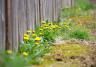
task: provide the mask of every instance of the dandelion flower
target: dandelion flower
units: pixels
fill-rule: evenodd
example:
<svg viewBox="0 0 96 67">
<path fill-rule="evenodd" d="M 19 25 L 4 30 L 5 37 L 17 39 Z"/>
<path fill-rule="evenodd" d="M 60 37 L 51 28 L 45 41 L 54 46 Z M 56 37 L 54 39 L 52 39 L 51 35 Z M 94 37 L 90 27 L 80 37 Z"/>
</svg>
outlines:
<svg viewBox="0 0 96 67">
<path fill-rule="evenodd" d="M 40 37 L 36 37 L 35 40 L 36 41 L 40 41 L 42 39 Z"/>
<path fill-rule="evenodd" d="M 24 34 L 24 37 L 29 37 L 29 35 L 28 34 Z"/>
<path fill-rule="evenodd" d="M 28 53 L 26 52 L 21 53 L 24 55 L 22 56 L 28 56 Z"/>
<path fill-rule="evenodd" d="M 12 50 L 7 50 L 8 55 L 9 54 L 12 54 Z"/>
<path fill-rule="evenodd" d="M 24 40 L 29 40 L 29 37 L 24 37 Z"/>
</svg>

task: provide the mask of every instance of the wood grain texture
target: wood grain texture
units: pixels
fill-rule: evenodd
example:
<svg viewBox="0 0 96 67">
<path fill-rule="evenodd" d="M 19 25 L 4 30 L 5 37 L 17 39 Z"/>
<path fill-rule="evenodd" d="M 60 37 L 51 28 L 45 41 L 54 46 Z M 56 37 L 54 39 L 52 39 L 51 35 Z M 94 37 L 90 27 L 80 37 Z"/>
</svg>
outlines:
<svg viewBox="0 0 96 67">
<path fill-rule="evenodd" d="M 6 17 L 7 15 L 6 20 L 7 20 L 6 23 L 7 24 L 6 27 L 7 25 L 6 30 L 6 49 L 11 49 L 12 51 L 12 26 L 13 28 L 12 24 L 12 22 L 11 18 L 12 20 L 11 16 L 12 18 L 11 13 L 11 8 L 12 10 L 11 5 L 11 0 L 8 1 L 6 0 L 7 1 L 6 4 L 6 15 L 7 13 Z"/>
<path fill-rule="evenodd" d="M 26 31 L 27 29 L 26 21 L 27 23 L 26 14 L 26 4 L 25 6 L 26 2 L 25 0 L 19 0 L 18 15 L 18 38 L 20 43 L 23 39 L 23 35 Z"/>
<path fill-rule="evenodd" d="M 5 6 L 5 2 L 4 4 L 5 1 L 4 0 L 0 0 L 0 50 L 5 50 L 5 7 L 4 9 Z"/>
<path fill-rule="evenodd" d="M 13 28 L 12 26 L 12 33 L 11 31 L 12 35 L 12 47 L 14 51 L 18 50 L 18 10 L 19 4 L 19 0 L 12 0 L 12 24 Z"/>
</svg>

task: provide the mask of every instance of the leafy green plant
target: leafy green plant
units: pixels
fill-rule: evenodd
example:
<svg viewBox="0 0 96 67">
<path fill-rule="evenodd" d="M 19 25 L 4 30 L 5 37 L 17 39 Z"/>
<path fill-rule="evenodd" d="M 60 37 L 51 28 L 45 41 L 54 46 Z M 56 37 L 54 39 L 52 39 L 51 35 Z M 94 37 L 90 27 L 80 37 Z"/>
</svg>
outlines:
<svg viewBox="0 0 96 67">
<path fill-rule="evenodd" d="M 89 35 L 88 31 L 81 29 L 75 29 L 77 30 L 73 30 L 70 34 L 71 39 L 72 38 L 81 39 L 89 39 Z"/>
<path fill-rule="evenodd" d="M 41 61 L 36 61 L 36 59 L 42 57 L 45 53 L 49 52 L 50 48 L 49 49 L 49 45 L 47 41 L 44 41 L 43 35 L 42 37 L 41 34 L 37 34 L 35 31 L 29 30 L 24 34 L 24 38 L 23 43 L 20 44 L 19 52 L 21 53 L 25 53 L 23 54 L 28 55 L 29 61 L 29 63 L 35 64 L 33 63 L 38 63 Z"/>
<path fill-rule="evenodd" d="M 69 33 L 73 30 L 72 29 L 75 25 L 73 21 L 71 19 L 65 18 L 64 21 L 60 22 L 59 23 L 60 28 L 57 35 L 59 38 L 59 36 L 63 38 L 62 39 L 66 40 L 70 39 Z"/>
<path fill-rule="evenodd" d="M 75 0 L 75 6 L 83 9 L 84 10 L 89 10 L 95 8 L 95 5 L 90 2 L 92 1 L 88 0 Z"/>
<path fill-rule="evenodd" d="M 62 20 L 62 18 L 68 18 L 76 16 L 78 17 L 79 16 L 89 16 L 90 14 L 90 10 L 95 9 L 96 8 L 96 4 L 95 6 L 93 3 L 92 4 L 90 0 L 75 0 L 74 3 L 75 1 L 74 6 L 66 8 L 63 8 L 60 14 L 62 15 L 60 15 Z"/>
<path fill-rule="evenodd" d="M 62 21 L 60 24 L 61 28 L 59 32 L 59 35 L 60 33 L 64 40 L 65 39 L 73 39 L 71 38 L 80 39 L 86 39 L 86 40 L 91 38 L 91 35 L 90 30 L 89 30 L 83 25 L 78 24 L 73 21 L 69 19 L 65 19 L 63 23 Z"/>
<path fill-rule="evenodd" d="M 27 62 L 24 56 L 22 55 L 21 55 L 14 53 L 10 50 L 9 50 L 5 52 L 0 52 L 0 67 L 27 67 Z"/>
<path fill-rule="evenodd" d="M 56 24 L 51 23 L 53 22 L 48 22 L 42 21 L 42 23 L 41 27 L 37 29 L 37 33 L 40 34 L 40 33 L 43 34 L 44 41 L 48 40 L 46 41 L 50 42 L 53 42 L 56 36 L 58 31 L 60 28 L 60 26 Z"/>
</svg>

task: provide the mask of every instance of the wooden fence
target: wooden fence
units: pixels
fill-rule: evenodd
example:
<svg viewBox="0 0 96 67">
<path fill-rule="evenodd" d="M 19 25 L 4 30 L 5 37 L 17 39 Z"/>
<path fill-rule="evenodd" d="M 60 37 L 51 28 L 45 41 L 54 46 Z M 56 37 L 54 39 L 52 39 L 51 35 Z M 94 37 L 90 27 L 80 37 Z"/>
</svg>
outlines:
<svg viewBox="0 0 96 67">
<path fill-rule="evenodd" d="M 18 49 L 18 44 L 21 40 L 22 42 L 24 31 L 25 33 L 27 29 L 34 29 L 36 26 L 40 26 L 40 21 L 43 20 L 56 21 L 58 19 L 60 10 L 62 9 L 60 8 L 67 7 L 71 7 L 73 3 L 73 0 L 0 0 L 0 49 L 4 49 L 3 50 L 7 49 L 11 49 L 15 51 L 19 50 Z"/>
</svg>

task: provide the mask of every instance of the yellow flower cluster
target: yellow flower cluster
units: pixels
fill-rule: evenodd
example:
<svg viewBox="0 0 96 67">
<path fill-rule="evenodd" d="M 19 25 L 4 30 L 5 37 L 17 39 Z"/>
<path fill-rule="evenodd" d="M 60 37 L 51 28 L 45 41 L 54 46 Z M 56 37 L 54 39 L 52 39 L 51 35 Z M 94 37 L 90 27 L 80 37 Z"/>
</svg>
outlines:
<svg viewBox="0 0 96 67">
<path fill-rule="evenodd" d="M 29 30 L 24 34 L 23 40 L 24 39 L 26 41 L 28 41 L 30 39 L 30 34 L 33 34 L 31 36 L 34 37 L 36 37 L 35 31 Z"/>
<path fill-rule="evenodd" d="M 24 34 L 24 40 L 28 41 L 30 36 L 28 34 Z"/>
<path fill-rule="evenodd" d="M 36 31 L 29 30 L 24 34 L 23 38 L 25 42 L 26 41 L 31 40 L 35 42 L 33 43 L 37 45 L 38 44 L 40 44 L 41 40 L 41 38 L 34 32 Z M 38 33 L 41 35 L 43 35 L 43 33 Z M 25 52 L 24 53 L 25 55 Z"/>
<path fill-rule="evenodd" d="M 52 23 L 52 22 L 45 23 L 47 22 L 43 21 L 42 20 L 42 25 L 40 29 L 38 30 L 42 31 L 48 29 L 48 30 L 52 30 L 60 28 L 60 26 Z"/>
<path fill-rule="evenodd" d="M 35 43 L 36 45 L 40 44 L 41 40 L 41 38 L 40 37 L 36 37 L 35 39 Z"/>
<path fill-rule="evenodd" d="M 39 32 L 36 32 L 32 30 L 28 30 L 24 35 L 23 39 L 25 40 L 23 41 L 27 41 L 31 40 L 35 41 L 35 44 L 40 44 L 41 40 L 41 37 L 46 33 L 46 29 L 48 31 L 52 31 L 53 32 L 56 28 L 56 30 L 60 28 L 60 26 L 52 23 L 53 22 L 48 23 L 50 22 L 46 23 L 45 21 L 42 21 L 42 24 L 39 28 Z"/>
<path fill-rule="evenodd" d="M 42 39 L 40 37 L 36 37 L 35 40 L 36 41 L 40 41 Z"/>
</svg>

